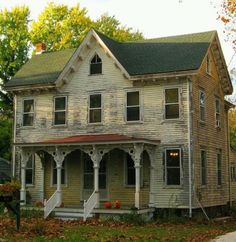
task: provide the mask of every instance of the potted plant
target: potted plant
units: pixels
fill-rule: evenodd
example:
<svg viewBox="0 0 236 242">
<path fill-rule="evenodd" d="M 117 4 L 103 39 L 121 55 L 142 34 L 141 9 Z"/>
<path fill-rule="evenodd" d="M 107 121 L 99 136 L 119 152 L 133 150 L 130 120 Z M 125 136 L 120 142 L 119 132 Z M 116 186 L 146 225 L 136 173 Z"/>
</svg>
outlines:
<svg viewBox="0 0 236 242">
<path fill-rule="evenodd" d="M 14 180 L 10 181 L 12 182 L 7 182 L 3 184 L 0 184 L 0 202 L 10 202 L 14 199 L 13 198 L 17 196 L 17 193 L 19 193 L 20 187 L 20 183 L 18 181 Z"/>
<path fill-rule="evenodd" d="M 112 208 L 112 203 L 108 201 L 104 203 L 104 207 L 108 209 Z"/>
<path fill-rule="evenodd" d="M 121 202 L 117 200 L 116 200 L 114 204 L 114 206 L 117 210 L 118 209 L 121 207 Z"/>
</svg>

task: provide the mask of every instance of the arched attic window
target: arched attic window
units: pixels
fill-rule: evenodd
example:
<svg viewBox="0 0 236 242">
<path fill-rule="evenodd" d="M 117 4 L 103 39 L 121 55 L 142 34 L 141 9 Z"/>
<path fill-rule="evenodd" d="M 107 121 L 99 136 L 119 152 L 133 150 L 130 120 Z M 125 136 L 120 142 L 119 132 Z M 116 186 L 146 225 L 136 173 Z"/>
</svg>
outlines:
<svg viewBox="0 0 236 242">
<path fill-rule="evenodd" d="M 102 61 L 100 57 L 99 57 L 96 53 L 92 59 L 91 58 L 90 65 L 90 75 L 97 74 L 101 74 L 102 72 Z"/>
</svg>

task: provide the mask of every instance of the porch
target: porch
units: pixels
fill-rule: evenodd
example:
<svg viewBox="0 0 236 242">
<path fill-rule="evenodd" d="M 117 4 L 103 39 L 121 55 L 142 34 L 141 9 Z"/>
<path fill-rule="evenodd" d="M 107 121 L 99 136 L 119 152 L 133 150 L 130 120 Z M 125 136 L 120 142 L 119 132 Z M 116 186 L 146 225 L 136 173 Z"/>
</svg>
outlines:
<svg viewBox="0 0 236 242">
<path fill-rule="evenodd" d="M 21 192 L 21 199 L 26 200 L 26 192 L 25 177 L 26 165 L 32 154 L 37 153 L 41 159 L 42 167 L 42 174 L 43 178 L 41 187 L 42 201 L 45 201 L 45 218 L 57 207 L 64 206 L 70 207 L 73 206 L 77 207 L 83 205 L 84 214 L 87 208 L 87 215 L 95 211 L 96 208 L 105 209 L 103 203 L 106 201 L 112 202 L 119 201 L 122 209 L 134 207 L 138 209 L 148 208 L 152 203 L 152 179 L 156 148 L 159 142 L 120 135 L 91 135 L 87 136 L 77 136 L 60 139 L 44 141 L 39 143 L 21 145 L 21 181 L 22 185 Z"/>
</svg>

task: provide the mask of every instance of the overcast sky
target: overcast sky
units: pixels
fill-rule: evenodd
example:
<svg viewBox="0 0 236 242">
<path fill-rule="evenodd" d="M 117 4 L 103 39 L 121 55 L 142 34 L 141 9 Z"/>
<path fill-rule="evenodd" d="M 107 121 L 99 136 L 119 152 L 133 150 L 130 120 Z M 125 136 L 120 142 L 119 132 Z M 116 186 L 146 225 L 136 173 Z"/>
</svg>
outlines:
<svg viewBox="0 0 236 242">
<path fill-rule="evenodd" d="M 225 40 L 223 32 L 223 25 L 217 18 L 217 11 L 222 0 L 82 0 L 78 1 L 74 0 L 55 0 L 52 2 L 65 4 L 72 6 L 79 2 L 81 6 L 86 8 L 88 11 L 88 15 L 95 21 L 101 14 L 106 13 L 113 15 L 123 24 L 136 30 L 140 30 L 144 35 L 145 38 L 151 38 L 197 32 L 212 30 L 217 30 L 221 41 L 227 64 L 229 63 L 234 53 L 231 45 L 227 42 Z M 2 9 L 24 4 L 30 7 L 31 14 L 31 18 L 35 19 L 44 8 L 50 0 L 0 0 L 0 8 Z M 230 66 L 236 66 L 236 55 Z"/>
</svg>

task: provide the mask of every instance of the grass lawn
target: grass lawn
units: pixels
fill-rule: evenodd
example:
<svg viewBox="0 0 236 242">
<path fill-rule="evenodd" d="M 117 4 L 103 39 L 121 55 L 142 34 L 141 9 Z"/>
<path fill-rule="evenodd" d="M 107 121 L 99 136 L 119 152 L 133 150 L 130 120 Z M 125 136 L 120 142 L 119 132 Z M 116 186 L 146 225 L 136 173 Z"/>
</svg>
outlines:
<svg viewBox="0 0 236 242">
<path fill-rule="evenodd" d="M 122 222 L 107 221 L 101 220 L 91 220 L 85 223 L 81 221 L 70 221 L 64 222 L 52 219 L 43 220 L 42 218 L 22 218 L 21 223 L 21 227 L 19 231 L 16 230 L 14 218 L 7 218 L 0 215 L 0 242 L 5 242 L 18 241 L 22 242 L 33 241 L 52 241 L 56 242 L 63 241 L 71 241 L 75 242 L 90 241 L 161 241 L 171 241 L 175 242 L 186 241 L 198 242 L 207 241 L 220 235 L 236 230 L 236 219 L 227 220 L 227 221 L 198 223 L 189 221 L 189 223 L 160 223 L 154 222 L 137 226 Z"/>
</svg>

